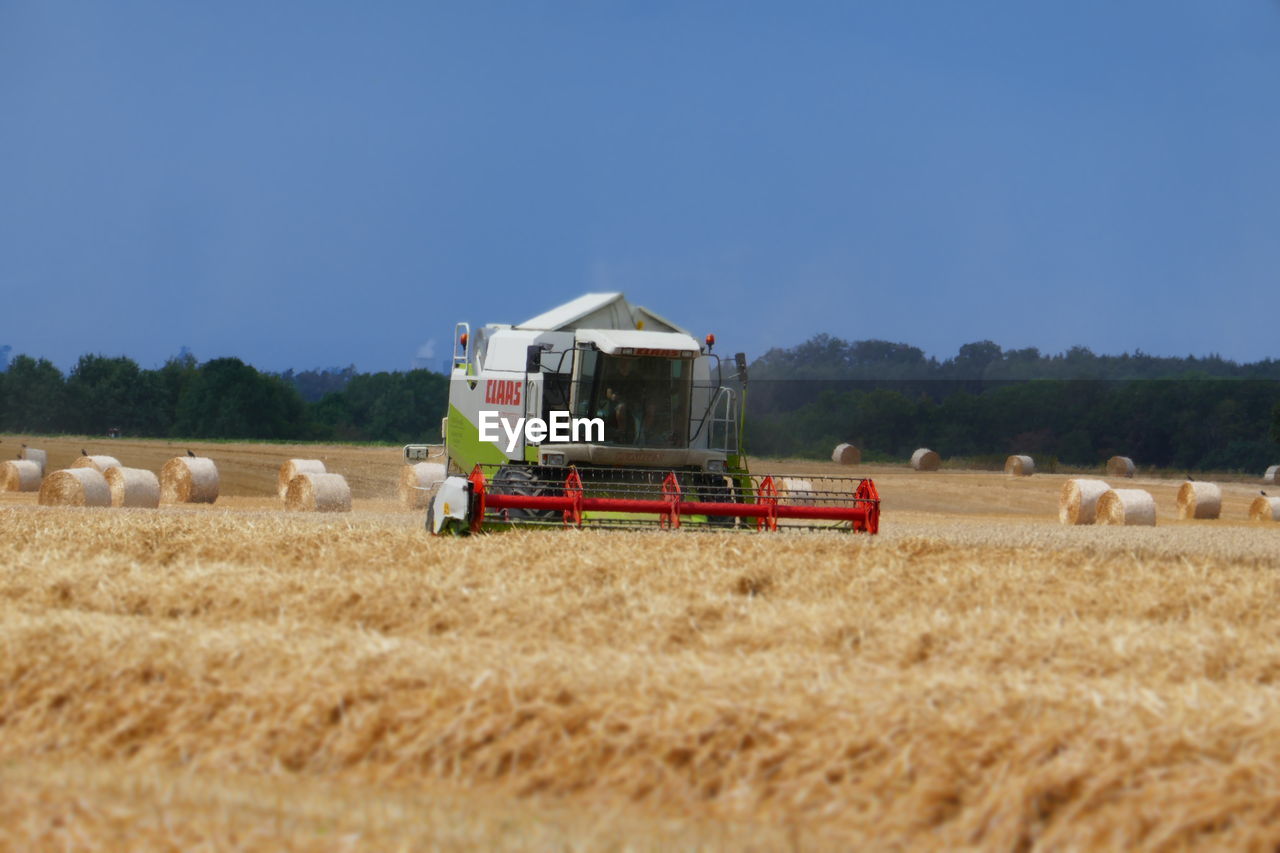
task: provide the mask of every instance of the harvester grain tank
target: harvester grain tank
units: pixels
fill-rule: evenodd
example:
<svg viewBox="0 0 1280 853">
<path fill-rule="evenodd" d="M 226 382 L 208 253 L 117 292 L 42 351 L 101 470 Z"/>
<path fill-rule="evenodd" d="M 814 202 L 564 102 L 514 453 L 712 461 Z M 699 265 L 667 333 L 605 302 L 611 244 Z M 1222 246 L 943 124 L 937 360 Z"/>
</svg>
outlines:
<svg viewBox="0 0 1280 853">
<path fill-rule="evenodd" d="M 816 484 L 801 495 L 788 495 L 781 475 L 753 476 L 748 470 L 742 437 L 748 369 L 742 353 L 727 367 L 715 352 L 713 335 L 700 344 L 689 332 L 648 309 L 630 304 L 621 293 L 587 294 L 517 325 L 490 324 L 474 329 L 462 322 L 455 329 L 448 412 L 442 427 L 450 472 L 429 503 L 428 526 L 435 533 L 470 531 L 519 525 L 696 525 L 730 528 L 776 529 L 780 526 L 834 526 L 874 533 L 878 529 L 879 498 L 869 478 L 804 476 Z M 404 451 L 408 461 L 426 457 L 427 448 L 410 444 Z"/>
</svg>

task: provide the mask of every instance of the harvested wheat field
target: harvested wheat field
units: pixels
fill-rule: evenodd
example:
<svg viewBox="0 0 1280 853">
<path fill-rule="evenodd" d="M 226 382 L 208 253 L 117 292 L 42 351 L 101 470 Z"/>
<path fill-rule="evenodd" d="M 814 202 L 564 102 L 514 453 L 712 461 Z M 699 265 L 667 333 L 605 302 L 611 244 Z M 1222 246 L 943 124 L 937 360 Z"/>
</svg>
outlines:
<svg viewBox="0 0 1280 853">
<path fill-rule="evenodd" d="M 347 476 L 356 495 L 352 514 L 287 514 L 274 496 L 276 471 L 286 458 L 321 456 L 315 447 L 244 445 L 262 469 L 232 457 L 236 444 L 192 448 L 216 460 L 225 480 L 217 505 L 133 509 L 37 507 L 34 494 L 9 493 L 0 504 L 0 679 L 0 847 L 498 848 L 847 848 L 853 845 L 1012 848 L 1239 846 L 1280 842 L 1280 638 L 1273 606 L 1280 594 L 1280 527 L 1246 521 L 1250 485 L 1224 482 L 1222 520 L 1178 520 L 1175 481 L 1138 480 L 1157 499 L 1159 528 L 1061 527 L 1056 504 L 1065 476 L 941 471 L 924 479 L 904 465 L 874 469 L 885 504 L 881 535 L 527 531 L 465 539 L 426 537 L 420 513 L 360 490 L 385 463 L 387 496 L 394 494 L 402 464 L 396 448 L 336 448 L 326 466 Z M 813 462 L 777 468 L 804 477 L 851 468 Z M 148 459 L 111 442 L 123 465 L 147 467 Z M 155 442 L 160 464 L 176 452 Z"/>
<path fill-rule="evenodd" d="M 213 507 L 191 504 L 185 508 L 198 511 L 221 507 L 277 509 L 281 506 L 278 481 L 281 465 L 293 457 L 315 458 L 325 463 L 330 472 L 344 474 L 351 488 L 357 509 L 399 511 L 398 491 L 403 461 L 400 448 L 336 445 L 182 441 L 136 439 L 50 438 L 21 435 L 0 435 L 0 447 L 18 447 L 21 442 L 37 442 L 49 452 L 49 472 L 71 466 L 81 455 L 82 447 L 92 454 L 111 454 L 127 467 L 146 469 L 158 474 L 169 461 L 191 450 L 198 456 L 210 458 L 218 466 L 219 494 Z M 0 493 L 0 507 L 5 505 L 4 493 Z"/>
</svg>

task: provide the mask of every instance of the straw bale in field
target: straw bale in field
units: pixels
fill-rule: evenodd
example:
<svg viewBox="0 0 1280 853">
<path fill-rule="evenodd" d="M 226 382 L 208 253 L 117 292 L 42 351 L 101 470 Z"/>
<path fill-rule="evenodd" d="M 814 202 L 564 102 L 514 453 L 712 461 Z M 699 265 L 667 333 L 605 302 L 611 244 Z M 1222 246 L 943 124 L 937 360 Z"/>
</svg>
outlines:
<svg viewBox="0 0 1280 853">
<path fill-rule="evenodd" d="M 1129 478 L 1133 477 L 1136 469 L 1134 464 L 1131 458 L 1123 456 L 1113 456 L 1107 461 L 1106 466 L 1107 475 L 1111 477 L 1124 477 Z"/>
<path fill-rule="evenodd" d="M 445 479 L 446 471 L 444 464 L 429 462 L 420 462 L 412 465 L 405 465 L 401 470 L 399 486 L 399 494 L 402 504 L 408 508 L 422 508 L 427 506 L 432 495 L 432 489 Z"/>
<path fill-rule="evenodd" d="M 45 506 L 76 506 L 107 507 L 111 505 L 110 489 L 103 474 L 91 467 L 80 467 L 53 472 L 45 478 L 40 489 L 38 503 Z"/>
<path fill-rule="evenodd" d="M 1280 485 L 1280 465 L 1272 465 L 1267 468 L 1263 478 L 1263 482 L 1271 484 Z"/>
<path fill-rule="evenodd" d="M 794 478 L 784 478 L 782 480 L 782 484 L 779 490 L 781 494 L 792 498 L 811 499 L 814 497 L 814 487 L 812 481 L 808 479 Z"/>
<path fill-rule="evenodd" d="M 1109 484 L 1102 480 L 1085 478 L 1075 478 L 1067 480 L 1062 489 L 1059 502 L 1059 518 L 1061 523 L 1071 525 L 1085 525 L 1095 523 L 1098 498 L 1110 489 Z"/>
<path fill-rule="evenodd" d="M 911 465 L 913 469 L 921 471 L 935 471 L 939 469 L 941 462 L 940 454 L 928 448 L 919 448 L 913 454 L 911 458 Z"/>
<path fill-rule="evenodd" d="M 194 457 L 185 456 L 173 458 L 162 467 L 159 477 L 162 503 L 215 503 L 219 493 L 219 475 L 214 461 L 206 457 Z"/>
<path fill-rule="evenodd" d="M 286 508 L 292 510 L 323 512 L 349 512 L 351 508 L 351 491 L 345 479 L 341 474 L 327 473 L 304 473 L 297 476 L 290 481 L 285 498 Z"/>
<path fill-rule="evenodd" d="M 36 462 L 28 460 L 10 460 L 0 465 L 0 491 L 37 491 L 40 487 L 42 477 L 40 465 Z"/>
<path fill-rule="evenodd" d="M 42 478 L 48 467 L 47 454 L 45 450 L 27 447 L 23 447 L 21 453 L 21 459 L 36 462 L 39 466 Z"/>
<path fill-rule="evenodd" d="M 122 467 L 108 468 L 104 476 L 110 489 L 111 507 L 129 507 L 154 508 L 159 506 L 160 498 L 160 485 L 158 477 L 150 470 Z"/>
<path fill-rule="evenodd" d="M 861 463 L 861 453 L 859 448 L 847 443 L 841 443 L 836 446 L 832 453 L 832 461 L 838 464 L 845 465 L 856 465 Z"/>
<path fill-rule="evenodd" d="M 1280 521 L 1280 497 L 1260 495 L 1254 498 L 1249 509 L 1249 519 L 1255 521 Z"/>
<path fill-rule="evenodd" d="M 295 477 L 303 473 L 326 473 L 326 464 L 322 460 L 314 459 L 289 459 L 281 465 L 277 479 L 277 494 L 282 499 L 286 496 L 289 482 Z"/>
<path fill-rule="evenodd" d="M 1097 507 L 1097 523 L 1101 525 L 1140 526 L 1154 526 L 1156 522 L 1156 505 L 1153 497 L 1148 492 L 1138 489 L 1111 489 L 1099 496 Z"/>
<path fill-rule="evenodd" d="M 121 467 L 121 464 L 115 457 L 103 455 L 92 455 L 86 456 L 82 455 L 76 459 L 70 467 L 73 468 L 90 468 L 104 474 L 109 467 Z"/>
<path fill-rule="evenodd" d="M 1217 484 L 1197 481 L 1187 481 L 1180 486 L 1176 500 L 1180 519 L 1215 519 L 1220 516 L 1222 497 L 1221 488 Z"/>
<path fill-rule="evenodd" d="M 1014 476 L 1030 476 L 1034 474 L 1035 466 L 1034 460 L 1030 456 L 1024 455 L 1010 455 L 1007 459 L 1004 467 L 1004 471 L 1007 475 Z"/>
</svg>

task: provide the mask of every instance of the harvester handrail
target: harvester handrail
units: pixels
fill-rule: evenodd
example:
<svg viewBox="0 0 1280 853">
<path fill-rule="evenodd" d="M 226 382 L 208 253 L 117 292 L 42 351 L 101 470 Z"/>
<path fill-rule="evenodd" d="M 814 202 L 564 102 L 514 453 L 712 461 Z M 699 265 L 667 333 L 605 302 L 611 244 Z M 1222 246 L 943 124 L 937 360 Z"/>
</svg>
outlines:
<svg viewBox="0 0 1280 853">
<path fill-rule="evenodd" d="M 736 392 L 728 386 L 720 386 L 704 418 L 709 423 L 708 449 L 726 452 L 737 452 L 737 434 L 736 427 L 737 417 Z M 723 427 L 723 440 L 717 444 L 715 440 L 717 426 Z M 720 401 L 724 400 L 724 416 L 719 415 Z M 701 432 L 702 424 L 700 424 L 696 435 Z"/>
<path fill-rule="evenodd" d="M 469 353 L 471 346 L 471 338 L 469 322 L 458 322 L 455 326 L 455 332 L 453 340 L 452 367 L 456 368 L 461 366 L 465 367 L 470 362 Z"/>
</svg>

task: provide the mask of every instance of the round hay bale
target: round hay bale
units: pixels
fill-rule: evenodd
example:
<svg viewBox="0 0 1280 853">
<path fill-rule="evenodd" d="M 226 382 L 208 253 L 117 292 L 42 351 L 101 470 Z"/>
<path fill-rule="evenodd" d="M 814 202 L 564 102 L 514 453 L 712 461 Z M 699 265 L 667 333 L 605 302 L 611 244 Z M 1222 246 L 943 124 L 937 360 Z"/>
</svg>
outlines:
<svg viewBox="0 0 1280 853">
<path fill-rule="evenodd" d="M 326 473 L 325 463 L 321 460 L 313 459 L 288 459 L 281 467 L 278 473 L 277 484 L 278 496 L 283 499 L 287 491 L 289 482 L 295 477 L 303 473 Z"/>
<path fill-rule="evenodd" d="M 45 506 L 72 506 L 109 507 L 111 503 L 110 490 L 103 474 L 91 467 L 83 467 L 55 471 L 45 478 L 40 489 L 38 503 Z"/>
<path fill-rule="evenodd" d="M 812 501 L 815 496 L 813 482 L 808 479 L 783 477 L 780 493 L 792 499 L 798 499 Z"/>
<path fill-rule="evenodd" d="M 1253 521 L 1280 521 L 1280 497 L 1268 496 L 1258 496 L 1253 499 L 1249 509 L 1249 518 Z"/>
<path fill-rule="evenodd" d="M 939 469 L 941 462 L 940 454 L 928 448 L 919 448 L 913 454 L 911 458 L 911 465 L 913 469 L 920 471 L 935 471 Z"/>
<path fill-rule="evenodd" d="M 159 506 L 161 489 L 158 477 L 151 471 L 142 469 L 118 467 L 108 468 L 104 476 L 110 491 L 111 507 L 130 507 L 155 508 Z"/>
<path fill-rule="evenodd" d="M 1106 482 L 1098 479 L 1077 478 L 1068 480 L 1064 485 L 1060 495 L 1059 506 L 1059 518 L 1061 523 L 1071 525 L 1085 525 L 1095 523 L 1098 498 L 1111 488 Z"/>
<path fill-rule="evenodd" d="M 215 503 L 219 492 L 219 475 L 214 461 L 206 457 L 194 457 L 185 456 L 172 458 L 161 469 L 159 477 L 161 492 L 161 502 L 166 503 Z"/>
<path fill-rule="evenodd" d="M 48 468 L 47 451 L 28 447 L 21 450 L 21 458 L 24 460 L 35 462 L 39 465 L 41 477 Z"/>
<path fill-rule="evenodd" d="M 1221 512 L 1221 488 L 1217 484 L 1197 481 L 1187 481 L 1180 486 L 1176 499 L 1179 519 L 1218 519 Z"/>
<path fill-rule="evenodd" d="M 1106 469 L 1108 477 L 1122 477 L 1129 478 L 1133 477 L 1136 469 L 1134 464 L 1131 458 L 1122 456 L 1113 456 L 1106 462 Z"/>
<path fill-rule="evenodd" d="M 1034 460 L 1030 456 L 1024 455 L 1010 455 L 1007 459 L 1004 467 L 1004 471 L 1007 475 L 1014 476 L 1030 476 L 1034 474 L 1035 466 Z"/>
<path fill-rule="evenodd" d="M 1156 505 L 1154 499 L 1148 492 L 1138 489 L 1112 489 L 1102 494 L 1097 503 L 1097 524 L 1102 525 L 1139 526 L 1156 526 Z"/>
<path fill-rule="evenodd" d="M 861 463 L 861 453 L 859 448 L 847 443 L 841 443 L 836 446 L 832 453 L 832 461 L 838 464 L 845 465 L 856 465 Z"/>
<path fill-rule="evenodd" d="M 285 498 L 286 508 L 290 510 L 325 512 L 349 512 L 351 508 L 351 491 L 345 479 L 341 474 L 327 473 L 304 473 L 297 476 L 290 481 Z"/>
<path fill-rule="evenodd" d="M 431 462 L 421 462 L 411 465 L 405 465 L 401 471 L 399 486 L 400 501 L 409 509 L 425 508 L 430 502 L 433 488 L 445 480 L 446 470 L 443 464 Z"/>
<path fill-rule="evenodd" d="M 1263 478 L 1264 483 L 1280 485 L 1280 465 L 1272 465 L 1267 468 Z"/>
<path fill-rule="evenodd" d="M 42 474 L 40 466 L 37 462 L 28 460 L 14 460 L 4 462 L 0 467 L 0 491 L 26 492 L 39 490 L 41 484 Z"/>
<path fill-rule="evenodd" d="M 76 459 L 70 467 L 73 469 L 86 468 L 90 468 L 104 474 L 109 467 L 122 467 L 119 461 L 114 457 L 103 455 L 82 456 L 76 458 Z"/>
</svg>

